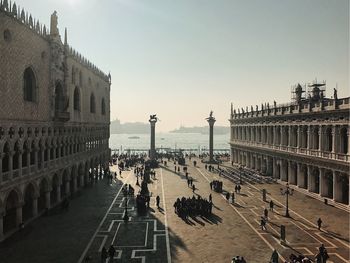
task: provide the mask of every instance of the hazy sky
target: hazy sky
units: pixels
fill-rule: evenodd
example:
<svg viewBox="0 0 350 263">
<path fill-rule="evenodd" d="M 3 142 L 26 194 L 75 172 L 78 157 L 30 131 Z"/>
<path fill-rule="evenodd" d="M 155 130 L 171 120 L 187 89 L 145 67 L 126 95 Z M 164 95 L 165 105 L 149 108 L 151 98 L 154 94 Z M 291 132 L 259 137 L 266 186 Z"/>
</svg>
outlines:
<svg viewBox="0 0 350 263">
<path fill-rule="evenodd" d="M 56 9 L 58 13 L 60 33 L 63 38 L 64 27 L 68 28 L 68 43 L 107 73 L 112 73 L 111 107 L 111 119 L 119 118 L 122 122 L 137 121 L 147 122 L 150 113 L 157 113 L 161 121 L 157 127 L 158 131 L 165 131 L 179 126 L 206 125 L 205 118 L 212 109 L 219 125 L 228 125 L 231 101 L 236 108 L 276 101 L 280 103 L 289 102 L 291 98 L 291 84 L 312 82 L 315 78 L 327 81 L 328 87 L 326 95 L 331 96 L 337 83 L 339 97 L 349 96 L 349 0 L 167 0 L 19 0 L 15 2 L 48 26 L 50 15 Z"/>
</svg>

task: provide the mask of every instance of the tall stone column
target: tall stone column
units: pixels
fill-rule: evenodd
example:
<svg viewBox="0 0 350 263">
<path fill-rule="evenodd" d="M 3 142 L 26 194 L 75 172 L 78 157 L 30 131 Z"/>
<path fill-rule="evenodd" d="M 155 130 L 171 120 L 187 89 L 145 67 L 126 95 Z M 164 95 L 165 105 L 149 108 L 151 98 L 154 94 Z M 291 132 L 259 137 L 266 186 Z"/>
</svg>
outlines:
<svg viewBox="0 0 350 263">
<path fill-rule="evenodd" d="M 338 134 L 337 133 L 338 127 L 334 125 L 333 127 L 332 125 L 332 153 L 336 153 L 337 151 L 337 138 Z"/>
<path fill-rule="evenodd" d="M 333 200 L 337 202 L 339 202 L 341 199 L 341 194 L 342 196 L 341 190 L 342 192 L 341 185 L 339 176 L 339 172 L 333 170 Z"/>
<path fill-rule="evenodd" d="M 18 154 L 18 166 L 19 176 L 22 176 L 22 156 L 23 152 L 21 149 Z"/>
<path fill-rule="evenodd" d="M 322 196 L 327 196 L 328 190 L 326 178 L 325 173 L 325 169 L 323 168 L 319 168 L 319 176 L 320 180 L 319 185 L 319 194 Z"/>
<path fill-rule="evenodd" d="M 154 160 L 156 158 L 155 141 L 155 126 L 158 119 L 157 119 L 156 115 L 150 115 L 150 119 L 149 120 L 151 127 L 151 132 L 150 149 L 150 156 L 149 156 L 151 160 Z"/>
<path fill-rule="evenodd" d="M 307 166 L 308 180 L 308 191 L 310 192 L 314 192 L 313 185 L 312 167 L 309 165 Z"/>
<path fill-rule="evenodd" d="M 320 125 L 319 128 L 319 146 L 318 150 L 321 151 L 323 151 L 324 147 L 323 143 L 324 144 L 325 133 L 325 129 L 324 126 Z"/>
<path fill-rule="evenodd" d="M 312 139 L 311 135 L 312 135 L 311 127 L 312 126 L 308 125 L 307 136 L 307 148 L 308 150 L 312 149 L 312 144 L 311 146 Z"/>
<path fill-rule="evenodd" d="M 212 115 L 213 112 L 211 110 L 210 115 L 207 119 L 206 117 L 206 119 L 209 124 L 209 162 L 212 163 L 214 162 L 213 151 L 213 145 L 214 141 L 213 136 L 214 130 L 213 132 L 214 124 L 216 120 Z"/>
<path fill-rule="evenodd" d="M 306 175 L 302 174 L 302 167 L 301 163 L 297 163 L 297 185 L 298 187 L 302 187 L 303 186 L 304 178 L 304 176 Z"/>
</svg>

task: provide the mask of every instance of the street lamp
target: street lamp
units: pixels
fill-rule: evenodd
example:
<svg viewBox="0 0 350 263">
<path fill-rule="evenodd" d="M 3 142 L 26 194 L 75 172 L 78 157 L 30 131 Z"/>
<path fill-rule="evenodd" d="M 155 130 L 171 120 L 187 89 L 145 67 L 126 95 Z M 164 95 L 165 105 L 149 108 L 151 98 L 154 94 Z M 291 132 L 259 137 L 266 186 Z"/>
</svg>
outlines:
<svg viewBox="0 0 350 263">
<path fill-rule="evenodd" d="M 289 199 L 289 195 L 293 195 L 294 189 L 292 189 L 289 187 L 289 183 L 287 183 L 285 189 L 281 188 L 280 187 L 280 191 L 282 195 L 286 195 L 286 212 L 285 216 L 288 217 L 290 217 L 289 212 L 289 201 L 288 203 Z"/>
</svg>

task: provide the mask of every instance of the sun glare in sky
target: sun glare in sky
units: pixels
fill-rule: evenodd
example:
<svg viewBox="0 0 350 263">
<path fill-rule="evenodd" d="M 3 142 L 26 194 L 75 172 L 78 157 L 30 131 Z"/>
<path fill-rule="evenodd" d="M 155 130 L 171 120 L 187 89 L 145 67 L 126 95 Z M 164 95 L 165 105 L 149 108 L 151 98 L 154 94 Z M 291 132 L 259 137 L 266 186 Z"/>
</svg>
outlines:
<svg viewBox="0 0 350 263">
<path fill-rule="evenodd" d="M 332 97 L 334 88 L 338 86 L 338 97 L 349 97 L 349 0 L 330 1 L 326 0 L 263 0 L 221 0 L 217 1 L 205 0 L 116 0 L 105 1 L 89 0 L 38 0 L 34 1 L 16 0 L 18 4 L 32 13 L 34 17 L 48 25 L 51 12 L 57 10 L 61 35 L 68 28 L 68 43 L 105 72 L 112 74 L 111 103 L 111 120 L 117 118 L 124 122 L 147 122 L 149 114 L 157 114 L 163 120 L 158 126 L 159 130 L 166 131 L 181 126 L 206 126 L 205 118 L 212 109 L 219 125 L 229 125 L 230 103 L 236 108 L 244 108 L 269 102 L 286 103 L 291 101 L 291 86 L 299 83 L 306 84 L 318 79 L 327 83 L 326 97 Z"/>
</svg>

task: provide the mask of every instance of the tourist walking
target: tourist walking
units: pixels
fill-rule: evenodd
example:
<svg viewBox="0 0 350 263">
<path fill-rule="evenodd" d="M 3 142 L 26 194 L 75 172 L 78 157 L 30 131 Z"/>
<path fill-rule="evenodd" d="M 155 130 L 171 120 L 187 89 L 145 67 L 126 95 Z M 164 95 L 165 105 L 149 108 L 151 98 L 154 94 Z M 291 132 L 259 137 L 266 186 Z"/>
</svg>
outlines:
<svg viewBox="0 0 350 263">
<path fill-rule="evenodd" d="M 235 202 L 235 196 L 234 192 L 232 192 L 231 199 L 231 203 L 234 204 Z"/>
<path fill-rule="evenodd" d="M 108 251 L 109 258 L 110 258 L 109 262 L 114 262 L 114 256 L 116 251 L 114 247 L 112 246 L 114 245 L 111 245 Z"/>
<path fill-rule="evenodd" d="M 230 193 L 228 191 L 226 194 L 226 200 L 229 201 L 230 195 Z"/>
<path fill-rule="evenodd" d="M 108 255 L 107 251 L 105 247 L 103 247 L 101 253 L 101 263 L 105 263 L 108 256 Z"/>
<path fill-rule="evenodd" d="M 156 199 L 156 203 L 158 210 L 160 206 L 159 207 L 160 203 L 160 199 L 159 195 L 157 195 Z"/>
<path fill-rule="evenodd" d="M 192 184 L 192 186 L 193 194 L 195 192 L 195 188 L 196 189 L 194 184 Z"/>
<path fill-rule="evenodd" d="M 212 196 L 213 195 L 209 194 L 209 202 L 213 203 L 212 202 Z"/>
<path fill-rule="evenodd" d="M 321 218 L 320 218 L 317 220 L 318 230 L 321 230 L 322 222 Z"/>
<path fill-rule="evenodd" d="M 273 212 L 274 206 L 274 202 L 271 200 L 269 204 L 270 210 L 271 211 Z"/>
<path fill-rule="evenodd" d="M 273 263 L 278 263 L 278 260 L 279 256 L 277 251 L 276 250 L 275 248 L 271 256 L 270 262 Z"/>
<path fill-rule="evenodd" d="M 268 221 L 268 210 L 266 207 L 264 210 L 264 216 L 266 221 Z"/>
<path fill-rule="evenodd" d="M 261 229 L 262 230 L 266 230 L 264 231 L 268 230 L 266 228 L 266 222 L 264 218 L 265 217 L 261 217 L 260 223 Z"/>
</svg>

